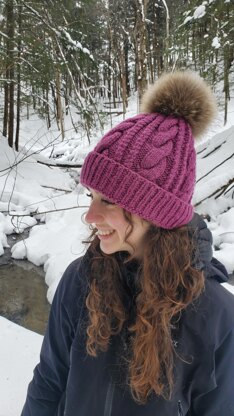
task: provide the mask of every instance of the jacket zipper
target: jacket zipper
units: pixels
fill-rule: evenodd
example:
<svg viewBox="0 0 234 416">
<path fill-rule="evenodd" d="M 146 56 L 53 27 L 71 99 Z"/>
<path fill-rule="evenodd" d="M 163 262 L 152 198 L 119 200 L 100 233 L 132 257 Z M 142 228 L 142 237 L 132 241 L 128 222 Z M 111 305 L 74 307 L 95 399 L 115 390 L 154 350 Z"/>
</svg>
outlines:
<svg viewBox="0 0 234 416">
<path fill-rule="evenodd" d="M 183 409 L 180 399 L 177 404 L 178 408 L 178 416 L 183 416 L 184 415 L 183 410 Z"/>
<path fill-rule="evenodd" d="M 114 383 L 110 382 L 108 388 L 107 392 L 105 405 L 104 412 L 104 416 L 111 416 L 112 411 L 112 407 L 114 392 L 115 387 Z"/>
</svg>

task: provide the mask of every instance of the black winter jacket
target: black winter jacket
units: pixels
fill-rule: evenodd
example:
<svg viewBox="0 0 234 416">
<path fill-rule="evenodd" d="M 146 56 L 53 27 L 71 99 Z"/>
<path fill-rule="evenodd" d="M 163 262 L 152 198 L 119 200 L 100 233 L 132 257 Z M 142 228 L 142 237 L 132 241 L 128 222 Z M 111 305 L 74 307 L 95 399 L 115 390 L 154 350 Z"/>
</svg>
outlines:
<svg viewBox="0 0 234 416">
<path fill-rule="evenodd" d="M 47 329 L 42 346 L 40 361 L 34 371 L 34 377 L 29 386 L 26 402 L 21 416 L 157 416 L 234 416 L 234 296 L 218 283 L 228 280 L 224 266 L 212 258 L 211 235 L 204 222 L 196 215 L 190 226 L 196 228 L 199 250 L 195 266 L 204 270 L 206 278 L 205 289 L 198 299 L 186 308 L 173 331 L 173 341 L 179 356 L 185 359 L 175 358 L 175 388 L 172 400 L 168 401 L 153 395 L 145 405 L 139 405 L 133 400 L 127 387 L 121 381 L 121 349 L 123 334 L 113 336 L 107 353 L 100 353 L 97 358 L 87 356 L 85 346 L 85 331 L 87 319 L 85 300 L 87 293 L 87 276 L 89 264 L 87 255 L 73 262 L 66 270 L 60 282 L 53 301 Z M 132 282 L 135 270 L 127 265 L 124 270 L 126 302 L 128 297 L 131 305 Z"/>
</svg>

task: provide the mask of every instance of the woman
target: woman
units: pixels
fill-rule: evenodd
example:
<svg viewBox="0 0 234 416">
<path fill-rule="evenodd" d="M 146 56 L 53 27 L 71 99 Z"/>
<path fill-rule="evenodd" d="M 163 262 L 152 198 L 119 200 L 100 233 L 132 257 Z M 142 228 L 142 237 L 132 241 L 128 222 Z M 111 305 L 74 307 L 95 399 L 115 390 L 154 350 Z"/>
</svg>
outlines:
<svg viewBox="0 0 234 416">
<path fill-rule="evenodd" d="M 124 121 L 105 135 L 85 160 L 81 174 L 81 182 L 88 190 L 91 201 L 86 220 L 92 230 L 87 253 L 68 267 L 58 287 L 53 302 L 47 330 L 42 347 L 40 362 L 34 372 L 34 378 L 30 384 L 22 416 L 135 416 L 139 415 L 178 416 L 234 416 L 234 298 L 219 283 L 228 279 L 225 268 L 212 257 L 212 238 L 203 220 L 193 212 L 191 201 L 195 182 L 195 159 L 194 138 L 203 133 L 215 114 L 215 102 L 211 91 L 201 78 L 189 72 L 179 72 L 162 76 L 143 97 L 142 114 Z"/>
</svg>

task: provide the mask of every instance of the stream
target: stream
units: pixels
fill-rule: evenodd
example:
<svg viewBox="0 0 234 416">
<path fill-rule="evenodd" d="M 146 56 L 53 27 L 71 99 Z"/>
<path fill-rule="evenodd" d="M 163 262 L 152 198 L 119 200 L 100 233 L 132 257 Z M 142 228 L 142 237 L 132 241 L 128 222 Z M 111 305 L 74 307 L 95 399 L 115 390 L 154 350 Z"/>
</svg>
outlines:
<svg viewBox="0 0 234 416">
<path fill-rule="evenodd" d="M 44 334 L 49 315 L 50 305 L 46 298 L 47 288 L 44 278 L 45 274 L 42 267 L 38 267 L 25 260 L 15 260 L 11 258 L 10 248 L 6 248 L 3 256 L 0 257 L 0 315 L 15 323 L 40 334 Z M 8 244 L 11 246 L 21 239 L 22 239 L 22 235 L 13 234 L 8 237 Z M 28 231 L 24 231 L 23 238 L 27 238 Z"/>
</svg>

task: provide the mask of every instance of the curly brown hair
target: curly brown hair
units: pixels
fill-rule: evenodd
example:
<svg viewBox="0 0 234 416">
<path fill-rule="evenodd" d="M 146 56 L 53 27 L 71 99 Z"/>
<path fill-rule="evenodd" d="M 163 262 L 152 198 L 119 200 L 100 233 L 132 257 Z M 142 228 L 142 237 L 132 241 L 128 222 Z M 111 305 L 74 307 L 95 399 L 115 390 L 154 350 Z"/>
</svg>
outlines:
<svg viewBox="0 0 234 416">
<path fill-rule="evenodd" d="M 175 352 L 171 335 L 172 318 L 177 320 L 182 311 L 195 299 L 200 295 L 204 287 L 204 278 L 203 273 L 192 266 L 196 250 L 196 245 L 193 237 L 187 226 L 171 230 L 166 230 L 151 224 L 144 236 L 142 255 L 137 274 L 139 287 L 138 293 L 135 299 L 136 307 L 136 315 L 134 323 L 128 327 L 131 341 L 129 348 L 131 352 L 128 364 L 128 371 L 129 385 L 133 398 L 140 403 L 145 403 L 151 392 L 170 400 L 173 391 L 174 383 L 173 373 Z M 89 250 L 92 254 L 90 281 L 90 288 L 86 302 L 89 314 L 89 323 L 87 329 L 87 342 L 86 346 L 88 354 L 96 357 L 99 351 L 107 351 L 111 336 L 120 333 L 128 317 L 126 309 L 123 304 L 121 294 L 121 268 L 115 254 L 107 255 L 100 250 L 96 229 L 92 229 L 92 233 L 89 240 L 90 245 Z M 124 211 L 125 216 L 129 223 L 129 228 L 126 241 L 132 230 L 131 214 Z M 127 257 L 127 263 L 133 259 L 134 255 Z"/>
</svg>

